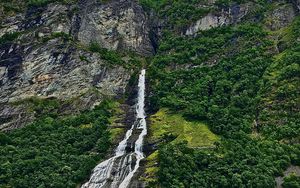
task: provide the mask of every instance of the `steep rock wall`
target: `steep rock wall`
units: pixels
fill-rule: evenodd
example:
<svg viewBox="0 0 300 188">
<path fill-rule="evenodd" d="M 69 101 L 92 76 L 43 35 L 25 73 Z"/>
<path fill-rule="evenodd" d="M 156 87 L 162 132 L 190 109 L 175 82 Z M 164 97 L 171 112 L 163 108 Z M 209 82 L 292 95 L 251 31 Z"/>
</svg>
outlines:
<svg viewBox="0 0 300 188">
<path fill-rule="evenodd" d="M 0 129 L 7 130 L 21 126 L 34 119 L 34 115 L 26 113 L 24 107 L 11 105 L 11 103 L 35 96 L 43 98 L 56 98 L 60 100 L 66 100 L 83 95 L 93 87 L 103 95 L 116 96 L 124 94 L 130 77 L 134 70 L 123 65 L 112 65 L 105 61 L 99 53 L 93 53 L 88 50 L 88 46 L 93 42 L 98 43 L 101 47 L 113 50 L 130 51 L 142 55 L 149 56 L 154 52 L 149 35 L 150 30 L 148 18 L 139 5 L 134 1 L 111 1 L 107 3 L 101 3 L 95 0 L 80 0 L 76 5 L 65 5 L 53 3 L 43 7 L 29 7 L 27 11 L 5 19 L 1 21 L 3 27 L 0 28 L 0 38 L 10 33 L 19 33 L 16 40 L 0 43 L 0 122 Z M 102 99 L 85 97 L 93 100 L 82 103 L 82 109 L 89 108 Z M 20 118 L 20 114 L 27 114 L 22 116 L 29 118 Z"/>
<path fill-rule="evenodd" d="M 235 23 L 240 22 L 243 17 L 247 14 L 251 6 L 250 2 L 246 4 L 239 5 L 237 4 L 233 5 L 225 9 L 221 9 L 220 11 L 210 13 L 205 16 L 197 21 L 197 22 L 193 24 L 185 31 L 185 35 L 193 35 L 199 31 L 203 30 L 207 30 L 216 27 L 223 26 Z"/>
</svg>

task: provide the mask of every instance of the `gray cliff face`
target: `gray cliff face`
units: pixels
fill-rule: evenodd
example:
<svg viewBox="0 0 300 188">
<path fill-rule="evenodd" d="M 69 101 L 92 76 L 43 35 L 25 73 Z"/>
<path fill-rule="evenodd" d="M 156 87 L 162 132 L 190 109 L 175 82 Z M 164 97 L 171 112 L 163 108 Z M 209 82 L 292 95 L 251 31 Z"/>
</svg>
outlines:
<svg viewBox="0 0 300 188">
<path fill-rule="evenodd" d="M 219 9 L 219 11 L 214 11 L 209 13 L 190 26 L 184 33 L 186 35 L 193 35 L 200 31 L 207 30 L 212 28 L 234 24 L 241 22 L 243 18 L 245 18 L 254 9 L 256 5 L 250 2 L 244 4 L 238 5 L 240 4 L 234 4 L 226 8 Z M 269 23 L 267 23 L 268 27 L 272 30 L 277 30 L 286 26 L 292 22 L 293 18 L 297 15 L 300 10 L 300 0 L 293 0 L 289 2 L 281 1 L 278 2 L 278 7 L 275 8 L 271 13 L 267 13 L 269 19 Z"/>
<path fill-rule="evenodd" d="M 147 18 L 141 7 L 133 1 L 114 1 L 104 4 L 91 0 L 80 1 L 77 5 L 69 5 L 51 4 L 46 7 L 28 9 L 26 12 L 3 20 L 0 30 L 0 37 L 9 32 L 16 32 L 20 33 L 17 39 L 13 42 L 8 42 L 0 45 L 0 130 L 7 130 L 19 127 L 34 119 L 34 114 L 28 114 L 24 106 L 12 105 L 12 103 L 35 96 L 43 98 L 56 98 L 63 101 L 79 96 L 82 100 L 81 108 L 86 109 L 101 101 L 101 97 L 90 97 L 85 94 L 93 88 L 103 95 L 116 96 L 124 94 L 129 79 L 134 70 L 123 65 L 112 65 L 103 59 L 101 54 L 88 51 L 87 47 L 91 42 L 95 42 L 108 49 L 130 51 L 145 55 L 150 55 L 154 52 L 149 35 L 149 26 Z M 127 63 L 126 57 L 123 62 Z"/>
<path fill-rule="evenodd" d="M 143 11 L 142 7 L 138 5 L 135 1 L 114 1 L 111 3 L 102 5 L 102 6 L 87 5 L 85 10 L 80 11 L 79 15 L 78 15 L 81 21 L 81 25 L 77 35 L 79 40 L 84 44 L 88 44 L 92 41 L 98 41 L 102 45 L 107 48 L 115 50 L 120 49 L 125 49 L 134 51 L 139 53 L 143 55 L 149 55 L 153 54 L 154 50 L 151 44 L 149 36 L 149 22 L 146 16 Z"/>
<path fill-rule="evenodd" d="M 294 0 L 292 1 L 296 8 L 299 13 L 300 11 L 300 0 Z"/>
<path fill-rule="evenodd" d="M 268 16 L 267 21 L 267 25 L 272 31 L 278 30 L 287 26 L 292 22 L 297 13 L 292 4 L 285 4 L 275 8 Z"/>
<path fill-rule="evenodd" d="M 250 8 L 252 4 L 250 3 L 246 3 L 248 4 L 243 4 L 241 5 L 235 4 L 225 9 L 221 9 L 220 11 L 216 12 L 212 12 L 203 17 L 193 24 L 185 31 L 185 35 L 193 35 L 197 33 L 198 31 L 207 30 L 215 27 L 224 26 L 240 22 L 243 17 L 248 13 Z"/>
</svg>

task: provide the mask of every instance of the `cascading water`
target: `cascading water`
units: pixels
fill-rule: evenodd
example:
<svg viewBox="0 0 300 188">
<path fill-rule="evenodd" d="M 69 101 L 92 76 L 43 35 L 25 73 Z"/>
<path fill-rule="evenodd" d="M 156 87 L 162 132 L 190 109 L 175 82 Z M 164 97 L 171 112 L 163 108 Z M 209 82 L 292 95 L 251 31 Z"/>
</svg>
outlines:
<svg viewBox="0 0 300 188">
<path fill-rule="evenodd" d="M 135 123 L 131 127 L 126 133 L 125 137 L 119 144 L 115 151 L 115 155 L 111 158 L 101 163 L 95 167 L 89 181 L 83 185 L 82 184 L 82 188 L 126 188 L 130 183 L 132 178 L 139 167 L 141 161 L 144 157 L 143 150 L 142 152 L 144 138 L 147 134 L 147 129 L 145 117 L 145 112 L 144 107 L 145 103 L 145 75 L 146 71 L 143 69 L 139 75 L 138 90 L 138 95 L 136 107 L 136 116 Z M 134 132 L 139 132 L 138 138 L 134 139 L 133 145 L 129 143 L 130 138 L 133 137 Z M 125 149 L 129 147 L 131 149 Z"/>
</svg>

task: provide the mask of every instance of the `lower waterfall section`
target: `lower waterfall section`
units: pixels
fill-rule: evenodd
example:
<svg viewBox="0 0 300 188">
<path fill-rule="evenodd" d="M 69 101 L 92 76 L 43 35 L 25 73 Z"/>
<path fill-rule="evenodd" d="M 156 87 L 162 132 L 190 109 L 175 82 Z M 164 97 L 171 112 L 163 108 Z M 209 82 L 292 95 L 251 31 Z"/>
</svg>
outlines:
<svg viewBox="0 0 300 188">
<path fill-rule="evenodd" d="M 114 156 L 99 164 L 95 167 L 89 181 L 82 185 L 82 188 L 127 188 L 131 182 L 132 178 L 140 166 L 140 161 L 145 157 L 143 151 L 143 144 L 144 138 L 147 134 L 147 127 L 145 117 L 145 77 L 146 72 L 144 68 L 139 75 L 138 88 L 138 92 L 136 108 L 136 114 L 135 121 L 129 130 L 128 129 L 124 138 L 119 144 L 115 151 L 115 155 Z M 133 133 L 138 133 L 138 138 L 133 138 Z M 129 139 L 134 140 L 129 144 Z"/>
</svg>

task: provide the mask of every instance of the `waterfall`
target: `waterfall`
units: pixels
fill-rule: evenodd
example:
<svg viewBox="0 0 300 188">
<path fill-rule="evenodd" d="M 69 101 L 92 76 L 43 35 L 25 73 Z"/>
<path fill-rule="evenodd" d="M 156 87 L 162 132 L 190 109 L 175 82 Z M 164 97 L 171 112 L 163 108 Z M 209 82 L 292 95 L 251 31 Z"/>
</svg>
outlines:
<svg viewBox="0 0 300 188">
<path fill-rule="evenodd" d="M 145 117 L 145 112 L 144 108 L 145 104 L 145 76 L 146 72 L 144 68 L 139 75 L 138 88 L 138 92 L 136 108 L 136 116 L 135 121 L 131 127 L 126 133 L 124 138 L 119 144 L 115 151 L 115 155 L 99 164 L 95 167 L 89 181 L 82 185 L 82 188 L 126 188 L 130 183 L 132 178 L 138 169 L 141 161 L 145 156 L 142 150 L 143 148 L 143 142 L 144 138 L 147 134 L 147 127 Z M 134 132 L 138 132 L 139 134 L 137 139 L 133 137 Z M 133 142 L 130 146 L 129 140 L 133 138 Z M 126 148 L 130 147 L 130 150 L 126 149 Z"/>
</svg>

